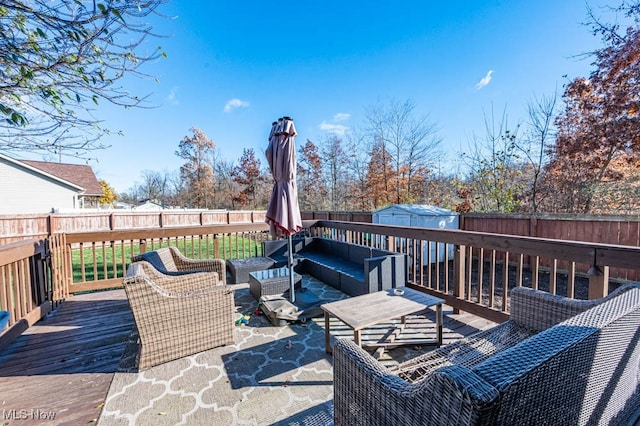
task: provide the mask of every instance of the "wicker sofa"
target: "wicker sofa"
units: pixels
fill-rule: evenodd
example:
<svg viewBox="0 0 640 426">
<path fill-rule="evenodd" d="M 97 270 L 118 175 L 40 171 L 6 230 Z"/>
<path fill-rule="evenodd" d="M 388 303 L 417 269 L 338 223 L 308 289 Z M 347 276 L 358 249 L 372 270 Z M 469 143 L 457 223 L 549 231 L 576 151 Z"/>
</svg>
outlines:
<svg viewBox="0 0 640 426">
<path fill-rule="evenodd" d="M 393 370 L 384 369 L 366 352 L 349 340 L 339 340 L 334 347 L 334 413 L 336 425 L 444 425 L 474 425 L 478 424 L 533 425 L 630 424 L 638 420 L 640 401 L 640 284 L 623 286 L 605 298 L 593 301 L 576 301 L 525 288 L 515 288 L 511 294 L 511 319 L 495 327 L 403 363 Z"/>
<path fill-rule="evenodd" d="M 233 343 L 234 324 L 233 313 L 235 307 L 233 293 L 222 281 L 212 280 L 212 273 L 196 273 L 174 276 L 164 274 L 156 270 L 153 265 L 145 261 L 138 261 L 129 266 L 123 283 L 139 335 L 140 346 L 138 368 L 142 370 L 169 361 L 212 348 Z"/>
<path fill-rule="evenodd" d="M 226 265 L 224 259 L 192 259 L 188 258 L 181 253 L 177 247 L 171 246 L 135 255 L 131 258 L 131 262 L 146 261 L 150 263 L 159 271 L 167 275 L 180 275 L 198 272 L 217 272 L 218 278 L 222 283 L 226 283 Z"/>
<path fill-rule="evenodd" d="M 305 238 L 294 238 L 292 250 L 294 254 L 295 270 L 300 273 L 306 273 L 347 294 L 353 296 L 361 295 L 406 285 L 406 259 L 404 254 L 387 251 L 321 237 L 307 237 Z M 263 242 L 263 252 L 265 256 L 273 260 L 277 267 L 287 263 L 287 240 L 272 240 Z"/>
</svg>

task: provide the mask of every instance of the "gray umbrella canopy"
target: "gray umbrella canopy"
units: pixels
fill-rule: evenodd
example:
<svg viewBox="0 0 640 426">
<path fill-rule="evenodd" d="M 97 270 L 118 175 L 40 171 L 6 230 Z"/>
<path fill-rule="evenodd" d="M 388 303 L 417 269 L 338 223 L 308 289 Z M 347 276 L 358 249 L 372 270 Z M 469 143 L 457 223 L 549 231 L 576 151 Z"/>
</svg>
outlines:
<svg viewBox="0 0 640 426">
<path fill-rule="evenodd" d="M 269 144 L 265 154 L 273 177 L 275 182 L 269 204 L 267 209 L 265 222 L 270 225 L 272 236 L 289 236 L 302 229 L 302 222 L 299 209 L 296 179 L 296 162 L 295 141 L 296 131 L 293 121 L 290 117 L 284 117 L 273 123 L 269 139 Z"/>
<path fill-rule="evenodd" d="M 277 237 L 282 236 L 288 236 L 288 259 L 290 290 L 290 301 L 295 303 L 295 295 L 293 269 L 293 259 L 291 235 L 302 229 L 302 222 L 299 208 L 296 178 L 296 166 L 295 137 L 297 133 L 293 121 L 290 117 L 283 117 L 273 123 L 269 139 L 269 144 L 265 153 L 274 181 L 274 186 L 266 214 L 265 222 L 269 224 L 272 235 Z"/>
</svg>

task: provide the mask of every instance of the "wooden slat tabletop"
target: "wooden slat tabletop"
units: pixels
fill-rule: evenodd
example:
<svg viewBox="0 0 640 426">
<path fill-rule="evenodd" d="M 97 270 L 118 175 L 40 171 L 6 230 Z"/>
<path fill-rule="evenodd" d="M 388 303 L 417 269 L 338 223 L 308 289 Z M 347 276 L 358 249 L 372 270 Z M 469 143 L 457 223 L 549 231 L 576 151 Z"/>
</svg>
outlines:
<svg viewBox="0 0 640 426">
<path fill-rule="evenodd" d="M 421 311 L 427 308 L 444 302 L 444 300 L 436 297 L 419 292 L 409 288 L 401 287 L 404 293 L 400 295 L 394 295 L 393 290 L 382 291 L 354 297 L 322 305 L 323 310 L 336 317 L 355 330 L 359 330 L 386 321 Z"/>
</svg>

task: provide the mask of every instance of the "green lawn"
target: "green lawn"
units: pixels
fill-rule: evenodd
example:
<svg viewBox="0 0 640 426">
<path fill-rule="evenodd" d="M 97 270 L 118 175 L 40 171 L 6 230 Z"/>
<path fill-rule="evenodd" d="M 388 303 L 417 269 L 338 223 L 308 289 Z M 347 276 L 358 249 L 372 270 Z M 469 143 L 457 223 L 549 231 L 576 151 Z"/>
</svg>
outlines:
<svg viewBox="0 0 640 426">
<path fill-rule="evenodd" d="M 132 256 L 140 253 L 139 246 L 124 245 L 118 245 L 112 248 L 108 246 L 98 246 L 94 249 L 90 248 L 79 249 L 72 252 L 72 261 L 73 283 L 83 282 L 82 275 L 82 259 L 84 258 L 85 281 L 87 282 L 124 276 L 125 269 L 129 264 Z M 252 239 L 233 236 L 224 236 L 215 239 L 219 246 L 219 256 L 224 259 L 247 258 L 261 255 L 261 245 Z M 206 259 L 215 257 L 215 243 L 213 237 L 199 239 L 201 238 L 186 239 L 175 242 L 159 244 L 153 246 L 147 245 L 147 251 L 171 245 L 177 246 L 184 255 L 191 258 L 199 258 Z"/>
</svg>

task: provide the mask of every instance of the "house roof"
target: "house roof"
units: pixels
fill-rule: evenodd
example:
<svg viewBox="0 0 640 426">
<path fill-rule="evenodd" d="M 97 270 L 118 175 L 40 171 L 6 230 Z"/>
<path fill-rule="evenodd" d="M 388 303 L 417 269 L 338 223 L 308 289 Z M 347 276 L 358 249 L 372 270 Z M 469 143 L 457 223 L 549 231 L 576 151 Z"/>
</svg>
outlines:
<svg viewBox="0 0 640 426">
<path fill-rule="evenodd" d="M 72 183 L 84 189 L 83 195 L 94 196 L 103 196 L 103 190 L 94 173 L 91 167 L 87 165 L 83 165 L 63 163 L 46 162 L 42 161 L 20 160 L 20 162 L 59 178 Z"/>
</svg>

